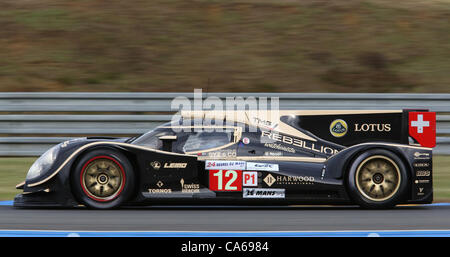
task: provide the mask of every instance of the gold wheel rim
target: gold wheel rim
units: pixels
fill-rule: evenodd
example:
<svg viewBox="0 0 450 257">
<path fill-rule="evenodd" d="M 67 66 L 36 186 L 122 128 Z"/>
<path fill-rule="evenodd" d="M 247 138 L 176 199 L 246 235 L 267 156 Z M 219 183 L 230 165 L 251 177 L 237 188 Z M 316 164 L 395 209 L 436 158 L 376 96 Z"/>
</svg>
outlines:
<svg viewBox="0 0 450 257">
<path fill-rule="evenodd" d="M 357 187 L 359 192 L 366 198 L 373 201 L 384 201 L 389 199 L 396 194 L 400 186 L 401 178 L 400 170 L 395 162 L 391 159 L 385 156 L 379 155 L 372 156 L 363 161 L 358 167 L 355 177 Z"/>
<path fill-rule="evenodd" d="M 88 163 L 84 170 L 82 174 L 82 185 L 84 190 L 89 196 L 95 200 L 102 201 L 106 201 L 114 199 L 121 191 L 123 183 L 124 177 L 122 173 L 122 169 L 117 163 L 112 160 L 105 158 L 98 158 Z"/>
</svg>

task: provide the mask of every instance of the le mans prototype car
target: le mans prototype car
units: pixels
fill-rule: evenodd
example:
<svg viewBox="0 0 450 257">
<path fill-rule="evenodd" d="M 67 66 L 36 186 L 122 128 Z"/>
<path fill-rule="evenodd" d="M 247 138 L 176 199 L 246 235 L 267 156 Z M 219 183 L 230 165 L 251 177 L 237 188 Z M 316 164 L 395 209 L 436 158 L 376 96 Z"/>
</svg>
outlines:
<svg viewBox="0 0 450 257">
<path fill-rule="evenodd" d="M 365 208 L 391 208 L 398 204 L 419 203 L 431 203 L 433 198 L 432 179 L 432 149 L 436 142 L 435 130 L 436 120 L 435 113 L 427 110 L 351 111 L 345 110 L 317 111 L 279 111 L 277 116 L 261 117 L 257 112 L 243 111 L 228 112 L 219 117 L 213 111 L 181 112 L 178 120 L 167 123 L 139 136 L 130 138 L 89 137 L 75 139 L 58 144 L 47 151 L 31 166 L 24 182 L 17 185 L 23 192 L 14 198 L 14 207 L 70 207 L 85 206 L 89 208 L 104 209 L 126 206 L 173 204 L 214 204 L 275 205 L 298 204 L 355 204 Z"/>
</svg>

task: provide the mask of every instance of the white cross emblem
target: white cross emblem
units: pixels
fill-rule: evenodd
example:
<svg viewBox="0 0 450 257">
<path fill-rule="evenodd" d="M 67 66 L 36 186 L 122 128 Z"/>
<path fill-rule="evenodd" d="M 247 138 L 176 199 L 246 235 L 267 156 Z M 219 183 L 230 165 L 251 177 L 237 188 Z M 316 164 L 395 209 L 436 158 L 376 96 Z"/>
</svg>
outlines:
<svg viewBox="0 0 450 257">
<path fill-rule="evenodd" d="M 411 124 L 412 127 L 417 127 L 417 132 L 419 133 L 423 133 L 423 128 L 425 127 L 429 127 L 429 121 L 425 121 L 423 120 L 423 116 L 422 114 L 418 114 L 417 118 L 419 119 L 416 121 L 412 121 Z"/>
</svg>

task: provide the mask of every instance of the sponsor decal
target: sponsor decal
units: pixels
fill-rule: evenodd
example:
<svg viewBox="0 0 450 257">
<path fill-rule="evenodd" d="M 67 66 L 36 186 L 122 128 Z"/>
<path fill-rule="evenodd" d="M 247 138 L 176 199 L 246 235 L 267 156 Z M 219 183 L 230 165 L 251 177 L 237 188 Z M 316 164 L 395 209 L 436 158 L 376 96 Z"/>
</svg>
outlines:
<svg viewBox="0 0 450 257">
<path fill-rule="evenodd" d="M 258 173 L 253 171 L 244 171 L 243 174 L 243 186 L 257 186 L 258 184 Z"/>
<path fill-rule="evenodd" d="M 301 140 L 301 139 L 296 138 L 284 135 L 281 135 L 277 133 L 273 133 L 268 131 L 262 131 L 261 135 L 262 139 L 266 138 L 294 146 L 312 151 L 331 155 L 335 154 L 339 151 L 337 150 L 327 146 L 320 145 L 320 146 L 313 142 Z M 288 152 L 293 152 L 291 151 L 294 150 L 293 154 L 294 153 L 296 153 L 294 149 L 290 150 L 283 149 L 284 145 L 283 148 L 279 148 L 272 143 L 268 144 L 266 141 L 265 145 L 266 147 L 270 147 L 278 150 L 282 150 Z"/>
<path fill-rule="evenodd" d="M 426 177 L 431 175 L 431 171 L 429 170 L 418 170 L 420 171 L 416 171 L 416 176 L 419 177 Z"/>
<path fill-rule="evenodd" d="M 414 163 L 413 166 L 416 167 L 430 167 L 430 163 Z"/>
<path fill-rule="evenodd" d="M 185 168 L 187 167 L 187 163 L 164 163 L 163 168 L 170 169 L 174 169 Z M 161 167 L 161 163 L 157 161 L 154 161 L 150 163 L 150 166 L 155 170 L 159 170 Z"/>
<path fill-rule="evenodd" d="M 244 188 L 243 194 L 243 198 L 285 198 L 285 189 L 271 189 L 265 188 L 267 189 L 261 188 Z"/>
<path fill-rule="evenodd" d="M 332 121 L 329 128 L 331 134 L 335 137 L 341 137 L 345 136 L 348 130 L 348 126 L 346 122 L 345 121 L 341 119 L 337 119 L 337 120 Z"/>
<path fill-rule="evenodd" d="M 296 152 L 294 148 L 290 147 L 282 146 L 281 144 L 271 143 L 265 143 L 264 146 L 270 148 L 277 149 L 275 150 L 280 150 L 291 153 L 295 153 Z"/>
<path fill-rule="evenodd" d="M 247 162 L 247 164 L 246 169 L 249 170 L 266 171 L 279 171 L 279 165 L 277 164 L 263 163 Z"/>
<path fill-rule="evenodd" d="M 172 193 L 172 189 L 163 189 L 159 188 L 157 189 L 153 188 L 149 188 L 148 191 L 150 193 Z"/>
<path fill-rule="evenodd" d="M 150 165 L 153 169 L 158 170 L 161 168 L 161 163 L 157 161 L 154 161 L 150 163 Z"/>
<path fill-rule="evenodd" d="M 314 184 L 315 178 L 311 176 L 289 176 L 279 175 L 275 177 L 273 175 L 269 174 L 262 180 L 270 187 L 275 183 L 278 185 L 297 185 Z"/>
<path fill-rule="evenodd" d="M 242 140 L 243 143 L 245 144 L 249 144 L 250 143 L 250 139 L 246 137 L 245 136 Z"/>
<path fill-rule="evenodd" d="M 164 186 L 164 183 L 162 181 L 158 181 L 156 184 L 156 186 L 159 188 L 148 188 L 148 192 L 151 193 L 172 193 L 172 189 L 170 189 L 160 188 Z"/>
<path fill-rule="evenodd" d="M 430 154 L 429 153 L 425 153 L 415 152 L 414 155 L 416 157 L 429 157 Z"/>
<path fill-rule="evenodd" d="M 181 168 L 185 168 L 187 167 L 187 163 L 165 163 L 164 166 L 164 168 L 172 168 L 170 169 L 174 168 L 176 169 Z"/>
<path fill-rule="evenodd" d="M 275 184 L 276 179 L 270 174 L 268 174 L 263 180 L 269 187 L 273 185 L 274 182 Z"/>
<path fill-rule="evenodd" d="M 236 150 L 229 149 L 227 150 L 216 151 L 212 152 L 202 153 L 202 156 L 207 156 L 213 158 L 232 158 L 237 156 L 237 154 Z"/>
<path fill-rule="evenodd" d="M 430 154 L 428 153 L 415 152 L 414 155 L 414 159 L 430 159 Z"/>
<path fill-rule="evenodd" d="M 358 132 L 376 132 L 374 131 L 381 132 L 390 132 L 391 130 L 391 124 L 368 124 L 364 123 L 366 124 L 355 124 L 355 131 Z"/>
<path fill-rule="evenodd" d="M 415 184 L 425 184 L 430 183 L 430 180 L 425 179 L 423 180 L 415 180 Z"/>
<path fill-rule="evenodd" d="M 281 156 L 283 155 L 282 152 L 264 152 L 264 156 Z"/>
<path fill-rule="evenodd" d="M 417 196 L 423 196 L 424 194 L 423 190 L 424 192 L 424 188 L 417 188 L 419 189 L 419 193 L 418 191 Z"/>
<path fill-rule="evenodd" d="M 215 191 L 242 191 L 242 170 L 209 170 L 209 186 L 210 190 Z"/>
<path fill-rule="evenodd" d="M 277 176 L 276 179 L 276 183 L 280 185 L 287 185 L 306 184 L 313 184 L 315 180 L 315 178 L 311 176 Z"/>
<path fill-rule="evenodd" d="M 436 144 L 436 112 L 409 112 L 409 135 L 415 139 L 421 146 L 426 147 L 434 147 Z"/>
<path fill-rule="evenodd" d="M 246 168 L 246 162 L 244 161 L 206 161 L 205 164 L 205 169 L 208 170 L 226 169 L 229 170 L 245 170 Z"/>
<path fill-rule="evenodd" d="M 260 127 L 266 128 L 270 130 L 271 130 L 275 129 L 278 125 L 278 124 L 269 120 L 262 119 L 257 117 L 253 117 L 251 120 L 253 124 L 254 124 Z"/>
<path fill-rule="evenodd" d="M 200 188 L 199 184 L 193 184 L 195 183 L 188 184 L 187 185 L 182 177 L 180 181 L 182 192 L 185 193 L 198 193 L 200 192 Z"/>
</svg>

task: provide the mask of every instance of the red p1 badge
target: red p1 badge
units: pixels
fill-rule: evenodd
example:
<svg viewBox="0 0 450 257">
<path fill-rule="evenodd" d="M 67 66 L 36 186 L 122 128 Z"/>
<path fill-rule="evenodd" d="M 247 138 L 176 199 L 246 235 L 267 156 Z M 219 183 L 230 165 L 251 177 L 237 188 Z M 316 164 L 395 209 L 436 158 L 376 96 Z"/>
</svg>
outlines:
<svg viewBox="0 0 450 257">
<path fill-rule="evenodd" d="M 409 135 L 415 139 L 421 146 L 426 147 L 434 147 L 436 144 L 436 112 L 409 112 Z"/>
<path fill-rule="evenodd" d="M 253 171 L 244 171 L 243 174 L 243 186 L 257 186 L 258 180 L 258 173 Z"/>
</svg>

